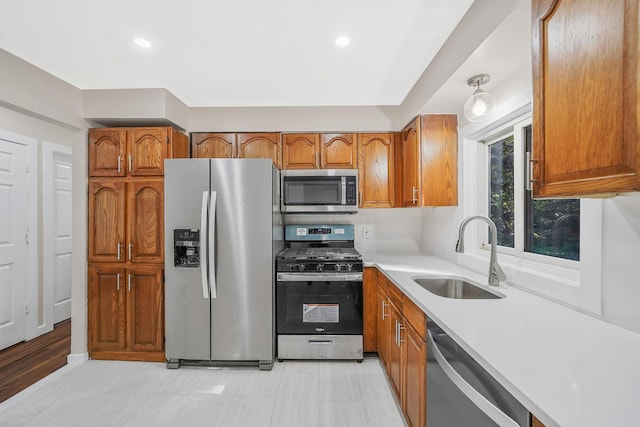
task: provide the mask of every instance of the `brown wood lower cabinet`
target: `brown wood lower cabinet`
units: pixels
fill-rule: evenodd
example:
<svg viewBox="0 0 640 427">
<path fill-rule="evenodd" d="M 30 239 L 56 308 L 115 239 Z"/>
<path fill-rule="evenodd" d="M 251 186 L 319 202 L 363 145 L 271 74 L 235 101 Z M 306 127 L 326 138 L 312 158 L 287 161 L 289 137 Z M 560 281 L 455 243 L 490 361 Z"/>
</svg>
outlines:
<svg viewBox="0 0 640 427">
<path fill-rule="evenodd" d="M 377 277 L 377 308 L 379 317 L 377 319 L 377 332 L 378 354 L 384 365 L 388 376 L 400 403 L 407 422 L 411 427 L 426 427 L 426 357 L 426 316 L 413 302 L 395 287 L 382 273 L 378 272 Z"/>
<path fill-rule="evenodd" d="M 89 311 L 88 340 L 90 357 L 94 359 L 106 359 L 164 361 L 164 301 L 163 268 L 157 265 L 125 267 L 117 264 L 89 264 L 88 307 Z"/>
</svg>

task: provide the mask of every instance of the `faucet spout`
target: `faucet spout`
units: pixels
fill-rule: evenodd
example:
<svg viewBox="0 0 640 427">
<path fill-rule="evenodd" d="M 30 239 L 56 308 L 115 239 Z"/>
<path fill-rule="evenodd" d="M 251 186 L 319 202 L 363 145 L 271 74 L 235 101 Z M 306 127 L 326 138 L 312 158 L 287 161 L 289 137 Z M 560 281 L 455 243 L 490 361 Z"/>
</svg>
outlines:
<svg viewBox="0 0 640 427">
<path fill-rule="evenodd" d="M 489 227 L 491 235 L 491 250 L 489 270 L 488 284 L 492 286 L 498 286 L 500 281 L 506 280 L 506 275 L 500 266 L 497 261 L 497 230 L 494 222 L 488 217 L 478 215 L 468 217 L 463 220 L 460 225 L 458 238 L 455 250 L 459 253 L 464 253 L 464 231 L 469 222 L 476 219 L 481 220 L 487 223 Z"/>
</svg>

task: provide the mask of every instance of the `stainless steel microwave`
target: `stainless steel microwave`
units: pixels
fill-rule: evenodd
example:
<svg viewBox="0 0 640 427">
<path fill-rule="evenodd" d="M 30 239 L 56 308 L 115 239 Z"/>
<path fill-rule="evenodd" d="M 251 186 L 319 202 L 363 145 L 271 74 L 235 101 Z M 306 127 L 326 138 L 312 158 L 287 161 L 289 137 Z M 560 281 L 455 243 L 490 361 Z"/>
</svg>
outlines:
<svg viewBox="0 0 640 427">
<path fill-rule="evenodd" d="M 281 175 L 281 213 L 358 213 L 358 169 L 310 169 L 308 170 L 282 170 Z"/>
</svg>

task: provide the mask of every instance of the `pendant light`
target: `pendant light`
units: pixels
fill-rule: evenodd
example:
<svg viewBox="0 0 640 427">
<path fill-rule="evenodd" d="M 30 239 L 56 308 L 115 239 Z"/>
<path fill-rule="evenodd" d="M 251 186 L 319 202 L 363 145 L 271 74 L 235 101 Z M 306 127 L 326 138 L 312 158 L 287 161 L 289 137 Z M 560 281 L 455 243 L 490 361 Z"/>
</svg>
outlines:
<svg viewBox="0 0 640 427">
<path fill-rule="evenodd" d="M 492 113 L 496 103 L 495 99 L 491 94 L 486 92 L 480 88 L 480 85 L 486 83 L 490 80 L 490 76 L 487 74 L 479 74 L 468 79 L 466 83 L 470 86 L 475 86 L 476 88 L 472 96 L 468 98 L 464 105 L 463 112 L 469 122 L 478 122 L 484 120 Z"/>
</svg>

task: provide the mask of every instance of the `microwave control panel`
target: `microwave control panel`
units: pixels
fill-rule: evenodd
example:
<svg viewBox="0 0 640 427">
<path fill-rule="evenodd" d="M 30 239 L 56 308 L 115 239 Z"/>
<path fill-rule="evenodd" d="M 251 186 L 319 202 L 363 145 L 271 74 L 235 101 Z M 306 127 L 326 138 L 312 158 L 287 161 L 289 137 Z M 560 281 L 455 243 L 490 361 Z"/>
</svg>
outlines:
<svg viewBox="0 0 640 427">
<path fill-rule="evenodd" d="M 358 203 L 357 199 L 356 176 L 350 176 L 346 178 L 346 205 L 351 205 L 356 206 Z"/>
</svg>

